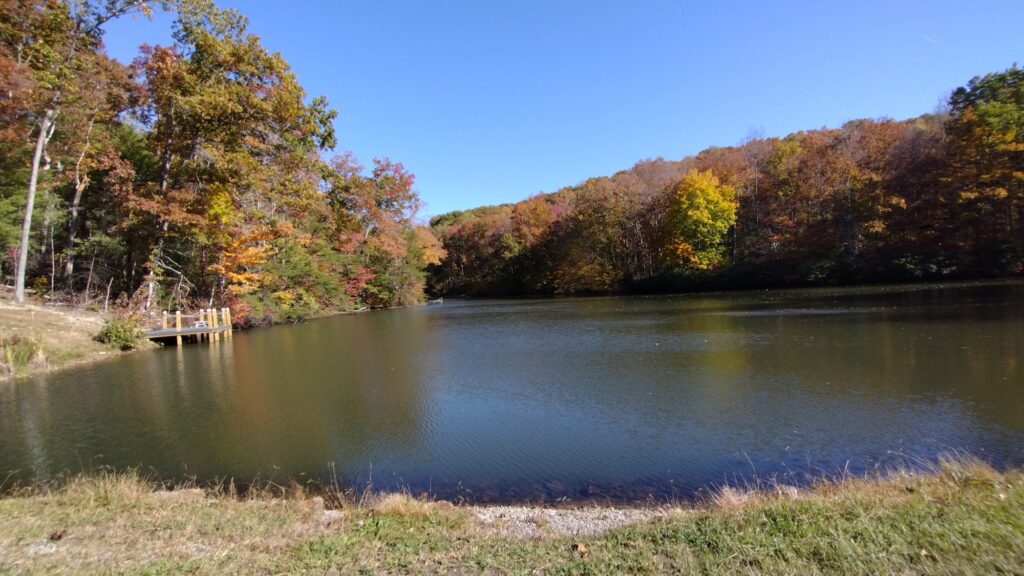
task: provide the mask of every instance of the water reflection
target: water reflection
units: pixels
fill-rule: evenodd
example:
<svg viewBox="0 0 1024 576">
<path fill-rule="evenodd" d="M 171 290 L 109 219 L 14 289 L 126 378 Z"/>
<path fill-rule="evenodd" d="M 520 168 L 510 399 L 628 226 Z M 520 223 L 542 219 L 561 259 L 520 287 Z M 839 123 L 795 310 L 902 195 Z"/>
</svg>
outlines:
<svg viewBox="0 0 1024 576">
<path fill-rule="evenodd" d="M 561 498 L 641 499 L 687 496 L 702 487 L 751 475 L 783 475 L 795 481 L 824 472 L 857 471 L 904 460 L 933 460 L 941 451 L 964 450 L 1003 464 L 1024 462 L 1024 380 L 1020 360 L 1024 347 L 1024 284 L 1012 283 L 991 286 L 799 291 L 646 298 L 456 302 L 410 310 L 369 313 L 242 333 L 213 344 L 164 349 L 22 382 L 0 389 L 0 472 L 44 479 L 61 472 L 101 465 L 142 467 L 168 477 L 338 480 L 347 485 L 402 486 L 440 496 L 482 500 Z"/>
</svg>

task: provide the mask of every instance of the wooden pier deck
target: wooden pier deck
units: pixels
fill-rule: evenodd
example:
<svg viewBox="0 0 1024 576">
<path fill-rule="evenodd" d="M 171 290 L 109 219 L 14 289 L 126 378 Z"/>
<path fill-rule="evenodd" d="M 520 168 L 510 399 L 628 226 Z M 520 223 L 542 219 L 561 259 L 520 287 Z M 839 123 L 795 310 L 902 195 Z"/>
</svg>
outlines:
<svg viewBox="0 0 1024 576">
<path fill-rule="evenodd" d="M 184 315 L 178 310 L 172 315 L 168 312 L 163 312 L 161 328 L 148 331 L 145 336 L 152 341 L 167 345 L 173 343 L 179 346 L 186 342 L 195 343 L 203 341 L 215 342 L 223 338 L 230 338 L 232 334 L 232 326 L 230 309 L 226 308 L 216 309 L 201 309 L 197 314 Z M 192 319 L 196 319 L 191 326 L 183 325 L 183 320 L 187 321 Z M 170 320 L 173 316 L 174 327 L 170 327 Z"/>
<path fill-rule="evenodd" d="M 157 340 L 167 338 L 174 338 L 179 335 L 184 336 L 189 336 L 215 334 L 224 333 L 228 331 L 228 326 L 221 326 L 217 327 L 202 327 L 182 328 L 180 331 L 173 328 L 165 329 L 153 330 L 147 333 L 147 337 L 152 340 Z"/>
</svg>

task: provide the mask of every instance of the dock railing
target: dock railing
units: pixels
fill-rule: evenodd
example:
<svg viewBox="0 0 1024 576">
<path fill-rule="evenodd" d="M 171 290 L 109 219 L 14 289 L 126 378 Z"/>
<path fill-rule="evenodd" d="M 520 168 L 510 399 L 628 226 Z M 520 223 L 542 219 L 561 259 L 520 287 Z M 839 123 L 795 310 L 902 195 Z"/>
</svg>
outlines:
<svg viewBox="0 0 1024 576">
<path fill-rule="evenodd" d="M 205 340 L 211 342 L 219 341 L 223 338 L 230 338 L 233 332 L 230 308 L 203 308 L 192 314 L 183 314 L 179 309 L 173 312 L 163 311 L 161 319 L 161 327 L 148 332 L 147 337 L 152 340 L 163 343 L 168 343 L 172 339 L 180 346 L 186 341 L 199 342 Z"/>
</svg>

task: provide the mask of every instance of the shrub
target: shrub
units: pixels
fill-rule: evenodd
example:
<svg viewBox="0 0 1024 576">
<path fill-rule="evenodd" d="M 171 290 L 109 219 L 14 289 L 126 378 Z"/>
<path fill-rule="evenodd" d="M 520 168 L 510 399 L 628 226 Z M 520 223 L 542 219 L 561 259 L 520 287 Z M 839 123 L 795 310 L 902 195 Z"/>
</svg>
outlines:
<svg viewBox="0 0 1024 576">
<path fill-rule="evenodd" d="M 48 279 L 44 276 L 41 276 L 34 279 L 31 284 L 37 295 L 41 297 L 44 296 L 50 292 L 50 284 Z"/>
<path fill-rule="evenodd" d="M 99 333 L 96 338 L 100 342 L 110 345 L 121 350 L 130 350 L 136 348 L 145 335 L 138 320 L 130 317 L 115 318 L 108 319 Z"/>
</svg>

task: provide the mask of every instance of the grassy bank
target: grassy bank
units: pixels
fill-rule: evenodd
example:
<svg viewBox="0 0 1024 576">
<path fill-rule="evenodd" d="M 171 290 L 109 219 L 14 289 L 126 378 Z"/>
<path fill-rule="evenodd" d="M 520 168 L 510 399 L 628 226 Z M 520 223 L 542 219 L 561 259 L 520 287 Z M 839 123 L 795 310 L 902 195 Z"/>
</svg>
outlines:
<svg viewBox="0 0 1024 576">
<path fill-rule="evenodd" d="M 133 475 L 101 475 L 76 480 L 50 492 L 36 487 L 0 498 L 0 573 L 278 574 L 411 573 L 656 573 L 670 571 L 722 574 L 747 573 L 1023 573 L 1024 569 L 1024 474 L 1020 471 L 1001 473 L 979 464 L 948 464 L 930 475 L 895 474 L 883 479 L 851 480 L 819 486 L 811 491 L 746 492 L 727 490 L 703 506 L 624 512 L 610 508 L 569 511 L 456 507 L 443 503 L 426 503 L 394 495 L 328 510 L 321 499 L 296 494 L 283 498 L 258 493 L 242 499 L 225 492 L 190 489 L 163 491 Z M 515 529 L 516 521 L 535 525 L 532 536 Z M 632 524 L 605 531 L 612 517 Z"/>
<path fill-rule="evenodd" d="M 116 355 L 118 351 L 96 341 L 95 337 L 103 327 L 104 317 L 98 313 L 75 309 L 50 307 L 34 304 L 18 305 L 13 303 L 7 295 L 0 295 L 0 380 L 51 370 L 82 362 L 95 360 Z"/>
</svg>

